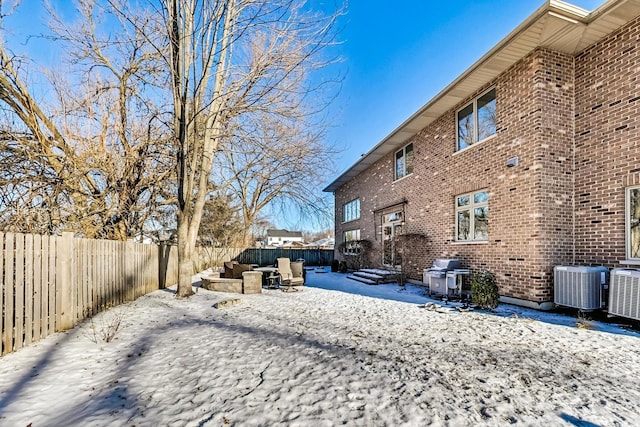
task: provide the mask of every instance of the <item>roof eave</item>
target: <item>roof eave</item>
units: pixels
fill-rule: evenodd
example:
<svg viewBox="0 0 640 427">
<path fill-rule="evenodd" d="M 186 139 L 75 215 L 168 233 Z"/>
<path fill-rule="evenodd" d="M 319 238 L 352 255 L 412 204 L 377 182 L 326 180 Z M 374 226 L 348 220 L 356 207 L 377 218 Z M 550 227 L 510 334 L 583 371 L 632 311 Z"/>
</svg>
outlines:
<svg viewBox="0 0 640 427">
<path fill-rule="evenodd" d="M 548 17 L 558 18 L 563 24 L 570 26 L 580 26 L 584 27 L 599 17 L 608 13 L 620 4 L 630 2 L 630 0 L 609 0 L 592 12 L 562 1 L 554 0 L 548 0 L 508 35 L 410 117 L 370 150 L 332 182 L 323 189 L 324 192 L 333 192 L 390 152 L 397 148 L 414 136 L 422 129 L 442 114 L 427 114 L 439 104 L 451 104 L 452 102 L 441 102 L 447 98 L 458 99 L 450 95 L 453 91 L 472 75 L 485 67 L 492 78 L 499 76 L 505 70 L 498 70 L 491 74 L 492 69 L 486 65 L 517 40 L 522 35 Z M 527 52 L 512 61 L 512 65 L 538 47 L 544 46 L 545 40 L 541 40 Z M 575 48 L 585 48 L 576 42 Z"/>
</svg>

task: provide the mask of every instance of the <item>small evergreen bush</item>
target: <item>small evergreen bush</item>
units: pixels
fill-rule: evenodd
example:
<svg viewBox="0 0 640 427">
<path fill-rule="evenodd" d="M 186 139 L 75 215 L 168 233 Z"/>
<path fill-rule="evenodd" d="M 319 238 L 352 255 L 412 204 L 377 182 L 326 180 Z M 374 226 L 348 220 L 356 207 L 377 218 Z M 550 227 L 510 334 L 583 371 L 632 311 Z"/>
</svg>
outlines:
<svg viewBox="0 0 640 427">
<path fill-rule="evenodd" d="M 343 273 L 347 273 L 348 269 L 348 267 L 346 261 L 341 261 L 339 265 L 339 272 Z"/>
<path fill-rule="evenodd" d="M 334 272 L 338 272 L 339 268 L 339 261 L 336 259 L 334 259 L 331 264 L 331 271 Z"/>
<path fill-rule="evenodd" d="M 476 304 L 479 308 L 492 311 L 499 305 L 499 293 L 496 279 L 494 274 L 488 271 L 480 271 L 473 276 L 471 284 L 472 298 L 472 303 Z"/>
</svg>

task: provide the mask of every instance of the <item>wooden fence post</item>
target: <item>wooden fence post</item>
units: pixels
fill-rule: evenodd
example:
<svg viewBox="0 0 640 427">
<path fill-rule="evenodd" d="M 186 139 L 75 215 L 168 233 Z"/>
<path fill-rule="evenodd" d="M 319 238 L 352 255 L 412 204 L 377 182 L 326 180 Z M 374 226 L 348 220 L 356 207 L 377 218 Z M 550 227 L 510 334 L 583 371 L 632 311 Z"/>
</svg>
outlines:
<svg viewBox="0 0 640 427">
<path fill-rule="evenodd" d="M 127 240 L 124 245 L 125 261 L 126 292 L 127 297 L 127 301 L 134 301 L 138 296 L 136 286 L 136 275 L 135 268 L 136 264 L 135 253 L 135 245 L 131 240 Z"/>
<path fill-rule="evenodd" d="M 62 331 L 72 328 L 74 325 L 76 317 L 76 305 L 74 288 L 75 288 L 73 269 L 74 236 L 74 232 L 64 232 L 57 248 L 57 254 L 58 260 L 56 278 L 58 293 L 57 297 L 61 302 L 55 306 L 61 307 L 60 320 L 60 325 L 55 329 Z"/>
<path fill-rule="evenodd" d="M 158 289 L 166 289 L 166 278 L 168 266 L 168 250 L 169 249 L 164 240 L 159 242 L 158 249 Z"/>
</svg>

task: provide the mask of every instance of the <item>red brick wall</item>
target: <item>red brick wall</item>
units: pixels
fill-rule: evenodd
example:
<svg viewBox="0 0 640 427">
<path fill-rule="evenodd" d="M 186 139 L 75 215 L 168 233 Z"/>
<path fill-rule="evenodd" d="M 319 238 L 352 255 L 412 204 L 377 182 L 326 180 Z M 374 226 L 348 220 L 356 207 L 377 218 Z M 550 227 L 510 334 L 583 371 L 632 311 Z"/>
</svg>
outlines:
<svg viewBox="0 0 640 427">
<path fill-rule="evenodd" d="M 335 225 L 339 240 L 346 229 L 361 228 L 362 237 L 374 241 L 375 247 L 380 248 L 380 237 L 376 232 L 373 211 L 406 197 L 406 232 L 424 234 L 430 239 L 427 247 L 415 250 L 412 259 L 412 276 L 419 279 L 422 268 L 430 266 L 435 257 L 460 258 L 473 270 L 488 269 L 496 273 L 502 295 L 538 302 L 553 301 L 553 266 L 558 265 L 603 265 L 615 268 L 625 257 L 625 187 L 640 184 L 640 22 L 639 17 L 618 31 L 606 37 L 575 57 L 539 48 L 477 93 L 438 119 L 413 138 L 415 157 L 414 174 L 393 183 L 393 152 L 379 161 L 359 176 L 336 191 L 336 217 L 341 218 L 342 203 L 361 197 L 362 218 L 352 223 Z M 492 86 L 496 87 L 497 133 L 494 137 L 455 154 L 455 111 Z M 455 243 L 455 196 L 481 189 L 489 190 L 489 242 L 482 244 Z M 506 168 L 506 160 L 519 156 L 519 166 Z"/>
<path fill-rule="evenodd" d="M 618 262 L 625 259 L 625 187 L 640 184 L 640 17 L 628 25 L 592 46 L 576 57 L 576 138 L 576 261 L 580 264 L 593 265 L 620 266 Z"/>
<path fill-rule="evenodd" d="M 551 274 L 554 262 L 571 247 L 571 173 L 563 169 L 573 161 L 571 132 L 573 59 L 541 49 L 514 66 L 495 81 L 424 129 L 413 140 L 415 157 L 413 174 L 393 183 L 393 152 L 336 191 L 336 218 L 342 218 L 342 205 L 356 197 L 361 198 L 362 219 L 348 224 L 336 224 L 336 235 L 339 240 L 344 230 L 360 228 L 362 237 L 373 241 L 375 247 L 380 248 L 380 235 L 375 233 L 374 211 L 406 197 L 406 232 L 425 234 L 430 242 L 428 246 L 413 251 L 412 276 L 420 279 L 422 269 L 430 266 L 435 258 L 461 258 L 467 266 L 475 270 L 488 269 L 497 274 L 502 294 L 540 302 L 552 299 Z M 497 93 L 497 133 L 494 137 L 455 154 L 455 111 L 494 85 Z M 455 196 L 481 189 L 489 189 L 489 242 L 480 244 L 455 243 Z M 506 160 L 514 156 L 519 156 L 519 167 L 506 168 Z M 543 217 L 550 209 L 554 212 L 553 218 Z M 550 237 L 561 246 L 551 248 Z"/>
</svg>

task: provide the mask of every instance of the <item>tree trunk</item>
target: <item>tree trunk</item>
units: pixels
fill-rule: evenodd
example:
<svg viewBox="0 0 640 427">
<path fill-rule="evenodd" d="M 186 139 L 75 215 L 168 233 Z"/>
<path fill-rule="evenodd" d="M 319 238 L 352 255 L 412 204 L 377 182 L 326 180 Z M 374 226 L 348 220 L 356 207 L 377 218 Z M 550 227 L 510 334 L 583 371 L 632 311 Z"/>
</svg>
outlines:
<svg viewBox="0 0 640 427">
<path fill-rule="evenodd" d="M 178 280 L 176 296 L 179 298 L 185 298 L 194 294 L 192 287 L 192 277 L 194 273 L 193 268 L 192 254 L 194 253 L 195 245 L 195 241 L 189 238 L 189 224 L 184 215 L 178 214 L 178 272 Z"/>
</svg>

